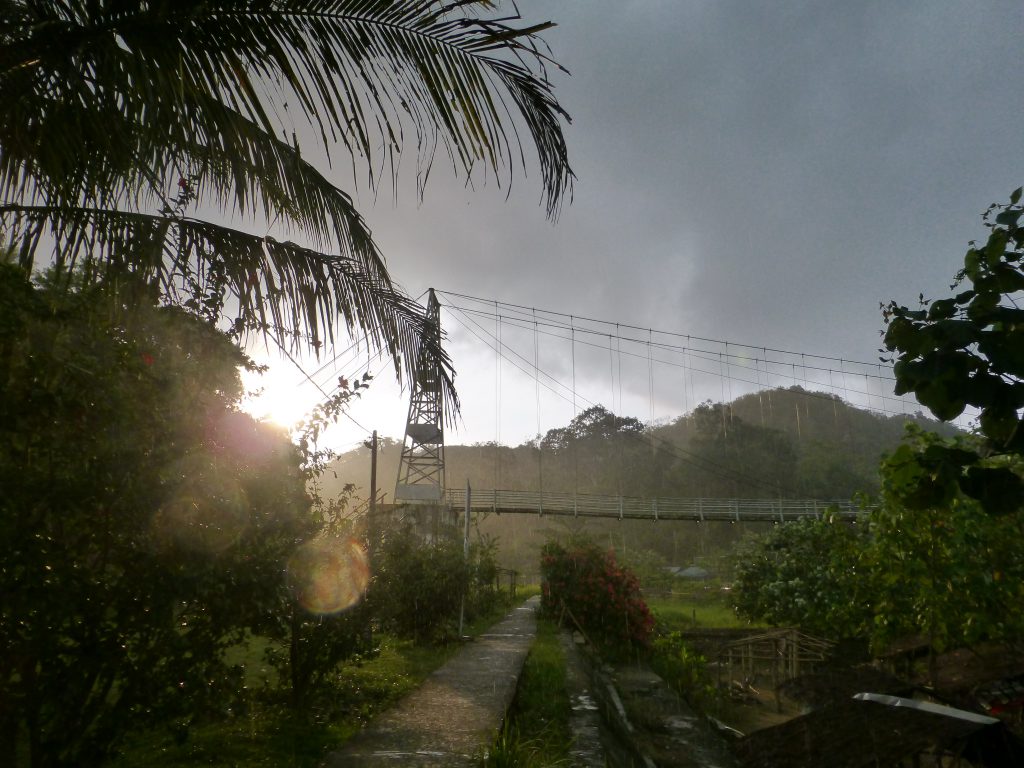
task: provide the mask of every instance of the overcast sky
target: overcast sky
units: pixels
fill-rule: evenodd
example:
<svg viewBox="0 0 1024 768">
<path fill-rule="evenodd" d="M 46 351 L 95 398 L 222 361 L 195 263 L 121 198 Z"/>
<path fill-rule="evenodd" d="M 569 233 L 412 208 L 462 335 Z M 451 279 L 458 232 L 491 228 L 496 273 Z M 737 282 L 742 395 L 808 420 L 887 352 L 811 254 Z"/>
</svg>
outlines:
<svg viewBox="0 0 1024 768">
<path fill-rule="evenodd" d="M 439 162 L 421 205 L 412 192 L 356 195 L 396 280 L 414 297 L 429 287 L 648 328 L 857 360 L 876 361 L 881 323 L 879 301 L 945 295 L 969 240 L 983 237 L 979 213 L 1024 182 L 1022 162 L 1024 2 L 752 2 L 657 0 L 525 1 L 518 4 L 526 20 L 558 23 L 544 38 L 571 75 L 556 75 L 556 95 L 573 118 L 566 135 L 577 180 L 573 200 L 554 224 L 545 219 L 538 177 L 517 174 L 510 192 L 491 184 L 468 189 Z M 500 439 L 512 445 L 572 417 L 572 407 L 542 391 L 538 421 L 536 384 L 509 368 L 498 374 L 493 353 L 447 312 L 444 319 L 464 405 L 464 423 L 449 443 Z M 686 385 L 671 368 L 627 367 L 618 385 L 610 381 L 609 359 L 539 338 L 541 367 L 565 377 L 575 361 L 580 396 L 643 418 L 671 419 L 701 399 L 740 394 L 738 383 Z M 351 415 L 364 426 L 401 439 L 407 399 L 385 383 L 386 372 Z M 294 404 L 317 395 L 296 370 L 276 362 L 267 387 L 284 386 Z M 342 450 L 362 435 L 351 423 L 336 440 Z M 528 333 L 516 342 L 527 357 L 534 353 Z M 317 378 L 329 384 L 334 371 L 327 368 Z"/>
</svg>

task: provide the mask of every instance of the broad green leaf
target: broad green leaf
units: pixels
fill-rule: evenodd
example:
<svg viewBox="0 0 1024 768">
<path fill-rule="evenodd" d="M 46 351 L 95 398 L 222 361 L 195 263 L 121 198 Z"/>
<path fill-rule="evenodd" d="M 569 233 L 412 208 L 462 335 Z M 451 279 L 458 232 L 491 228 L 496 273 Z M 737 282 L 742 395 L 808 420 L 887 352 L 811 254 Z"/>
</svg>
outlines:
<svg viewBox="0 0 1024 768">
<path fill-rule="evenodd" d="M 1020 425 L 1016 409 L 1011 407 L 993 405 L 983 410 L 979 419 L 982 432 L 996 444 L 1001 446 L 1010 440 Z"/>
<path fill-rule="evenodd" d="M 1024 214 L 1024 210 L 1017 208 L 1015 209 L 1008 209 L 1004 210 L 997 215 L 995 219 L 997 224 L 1012 227 L 1016 226 L 1021 215 Z"/>
<path fill-rule="evenodd" d="M 993 266 L 999 262 L 1005 252 L 1007 244 L 1009 240 L 1009 233 L 1003 229 L 995 229 L 989 237 L 985 249 L 985 259 L 989 266 Z"/>
<path fill-rule="evenodd" d="M 928 321 L 948 319 L 952 318 L 957 310 L 957 302 L 953 299 L 944 299 L 942 300 L 936 300 L 931 306 L 928 313 Z"/>
<path fill-rule="evenodd" d="M 949 379 L 945 380 L 931 380 L 924 383 L 914 391 L 918 400 L 930 410 L 939 419 L 943 421 L 952 421 L 962 414 L 967 405 L 966 398 L 958 396 L 951 390 Z"/>
<path fill-rule="evenodd" d="M 1020 511 L 1024 502 L 1024 482 L 1018 475 L 1008 468 L 1002 467 L 993 468 L 973 467 L 960 479 L 960 487 L 966 495 L 979 501 L 987 512 L 994 515 L 1004 515 Z"/>
</svg>

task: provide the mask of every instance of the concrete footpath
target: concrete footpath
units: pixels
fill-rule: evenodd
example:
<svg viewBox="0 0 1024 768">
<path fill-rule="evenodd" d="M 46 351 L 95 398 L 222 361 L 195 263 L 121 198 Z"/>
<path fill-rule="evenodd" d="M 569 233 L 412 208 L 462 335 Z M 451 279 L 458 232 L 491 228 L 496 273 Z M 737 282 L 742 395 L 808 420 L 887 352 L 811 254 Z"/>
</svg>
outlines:
<svg viewBox="0 0 1024 768">
<path fill-rule="evenodd" d="M 438 766 L 474 766 L 495 740 L 514 695 L 523 664 L 536 634 L 536 614 L 540 598 L 535 596 L 465 646 L 447 663 L 428 677 L 422 686 L 375 719 L 359 734 L 338 751 L 330 754 L 323 764 L 326 768 L 369 768 L 407 766 L 422 768 Z"/>
</svg>

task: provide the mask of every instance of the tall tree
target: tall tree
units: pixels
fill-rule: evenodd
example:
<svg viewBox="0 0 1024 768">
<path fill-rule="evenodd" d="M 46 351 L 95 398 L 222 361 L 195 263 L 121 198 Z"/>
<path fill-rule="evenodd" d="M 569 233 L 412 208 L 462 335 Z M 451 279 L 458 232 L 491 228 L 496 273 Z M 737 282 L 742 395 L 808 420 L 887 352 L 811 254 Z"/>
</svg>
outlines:
<svg viewBox="0 0 1024 768">
<path fill-rule="evenodd" d="M 662 482 L 672 459 L 663 447 L 653 444 L 642 422 L 633 417 L 619 416 L 596 404 L 575 416 L 566 427 L 549 430 L 538 444 L 548 468 L 544 488 L 559 491 L 643 496 L 663 494 Z"/>
<path fill-rule="evenodd" d="M 1024 618 L 1018 608 L 1024 598 L 1024 558 L 1019 545 L 1024 530 L 1024 514 L 1020 511 L 997 515 L 982 514 L 978 501 L 958 492 L 949 500 L 926 493 L 915 497 L 907 493 L 907 488 L 922 488 L 922 457 L 933 455 L 934 447 L 968 453 L 977 450 L 978 437 L 970 436 L 950 441 L 916 428 L 909 428 L 906 441 L 882 462 L 883 502 L 871 515 L 871 568 L 877 575 L 879 589 L 874 601 L 874 637 L 881 643 L 916 632 L 927 636 L 934 651 L 973 645 L 984 639 L 1014 642 L 1024 628 Z"/>
<path fill-rule="evenodd" d="M 976 446 L 928 441 L 915 454 L 903 456 L 902 470 L 890 480 L 890 492 L 911 510 L 947 507 L 961 494 L 978 501 L 988 513 L 1003 514 L 1020 510 L 1024 484 L 1017 465 L 1024 451 L 1024 314 L 1018 300 L 1024 288 L 1024 236 L 1022 188 L 1016 189 L 1006 205 L 991 205 L 982 218 L 989 233 L 984 244 L 971 243 L 950 290 L 966 282 L 965 289 L 949 298 L 929 301 L 922 295 L 916 310 L 893 302 L 883 308 L 886 325 L 884 348 L 893 354 L 897 395 L 912 392 L 936 417 L 947 421 L 959 417 L 968 406 L 978 409 L 979 442 Z"/>
<path fill-rule="evenodd" d="M 0 489 L 0 762 L 11 765 L 94 765 L 132 726 L 180 715 L 186 723 L 240 689 L 240 682 L 223 661 L 223 650 L 237 641 L 243 628 L 280 603 L 282 567 L 297 541 L 315 532 L 300 454 L 286 438 L 234 409 L 243 391 L 237 369 L 246 359 L 232 342 L 203 321 L 176 309 L 137 305 L 127 312 L 111 312 L 119 296 L 104 284 L 70 292 L 31 285 L 17 268 L 0 262 Z"/>
<path fill-rule="evenodd" d="M 437 0 L 5 0 L 0 3 L 0 224 L 17 243 L 22 265 L 32 267 L 44 242 L 58 267 L 81 265 L 86 276 L 110 271 L 137 274 L 166 294 L 212 304 L 226 292 L 237 299 L 236 330 L 254 329 L 291 345 L 302 339 L 315 349 L 332 338 L 336 317 L 393 354 L 400 369 L 411 365 L 423 320 L 416 306 L 393 285 L 383 260 L 352 200 L 312 162 L 297 137 L 312 132 L 316 151 L 332 156 L 341 148 L 374 188 L 385 167 L 397 175 L 398 155 L 410 145 L 415 148 L 417 188 L 421 194 L 438 151 L 468 178 L 482 167 L 497 170 L 502 184 L 515 163 L 527 164 L 522 139 L 535 145 L 548 215 L 554 217 L 573 180 L 561 126 L 569 118 L 555 100 L 545 67 L 552 64 L 538 35 L 551 24 L 525 24 L 515 12 L 495 17 L 489 0 L 450 3 Z M 196 203 L 256 221 L 256 231 L 280 230 L 298 240 L 286 242 L 185 213 Z"/>
</svg>

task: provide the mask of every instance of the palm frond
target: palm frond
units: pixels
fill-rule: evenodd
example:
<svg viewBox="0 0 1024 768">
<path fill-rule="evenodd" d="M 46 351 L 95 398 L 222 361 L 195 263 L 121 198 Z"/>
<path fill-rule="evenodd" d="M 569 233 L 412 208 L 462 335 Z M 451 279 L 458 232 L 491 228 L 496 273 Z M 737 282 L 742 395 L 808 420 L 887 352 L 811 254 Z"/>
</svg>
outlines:
<svg viewBox="0 0 1024 768">
<path fill-rule="evenodd" d="M 229 133 L 241 124 L 210 106 L 218 103 L 275 136 L 290 127 L 288 119 L 270 116 L 288 104 L 316 126 L 326 149 L 341 141 L 356 158 L 402 151 L 407 127 L 412 129 L 422 178 L 427 173 L 440 143 L 457 169 L 470 174 L 479 163 L 511 169 L 514 151 L 525 162 L 517 121 L 521 120 L 537 150 L 549 216 L 554 216 L 572 180 L 561 122 L 569 119 L 552 95 L 537 34 L 547 26 L 521 26 L 518 15 L 487 19 L 470 14 L 491 4 L 483 1 L 447 4 L 431 0 L 178 0 L 173 3 L 115 0 L 55 0 L 49 4 L 12 3 L 18 9 L 0 29 L 0 101 L 14 108 L 0 116 L 0 189 L 7 195 L 31 176 L 66 201 L 94 200 L 118 176 L 142 187 L 142 174 L 167 167 L 143 165 L 165 159 L 169 135 L 185 133 L 208 145 L 220 136 L 228 146 L 245 142 Z M 113 122 L 133 135 L 110 130 Z"/>
<path fill-rule="evenodd" d="M 312 347 L 332 338 L 335 318 L 394 354 L 400 371 L 410 375 L 423 322 L 421 310 L 395 290 L 369 232 L 349 198 L 301 155 L 295 121 L 309 121 L 330 154 L 340 142 L 352 164 L 364 163 L 373 185 L 377 166 L 396 168 L 396 155 L 414 146 L 421 189 L 439 151 L 446 152 L 456 170 L 469 176 L 481 166 L 499 171 L 502 184 L 517 164 L 529 168 L 524 142 L 536 148 L 548 215 L 554 217 L 573 180 L 561 126 L 570 120 L 554 98 L 546 69 L 550 62 L 537 35 L 550 25 L 525 26 L 518 14 L 496 16 L 487 0 L 0 0 L 0 220 L 17 239 L 22 264 L 32 264 L 45 246 L 58 268 L 83 264 L 87 274 L 115 270 L 135 272 L 170 294 L 193 285 L 222 287 L 236 298 L 240 322 L 286 341 L 303 336 Z M 195 184 L 204 198 L 240 214 L 260 216 L 298 234 L 313 247 L 263 238 L 186 216 L 165 200 L 178 175 Z"/>
<path fill-rule="evenodd" d="M 425 343 L 442 371 L 449 419 L 453 419 L 459 408 L 450 362 L 440 344 L 428 332 L 424 310 L 390 283 L 386 276 L 366 270 L 361 262 L 346 256 L 325 254 L 296 244 L 257 236 L 198 219 L 89 208 L 71 212 L 65 207 L 0 205 L 0 219 L 16 247 L 23 265 L 31 266 L 45 243 L 52 249 L 52 260 L 70 270 L 76 268 L 85 278 L 127 276 L 157 288 L 160 294 L 178 302 L 186 302 L 196 294 L 224 291 L 234 299 L 235 327 L 272 336 L 283 347 L 320 346 L 333 340 L 335 318 L 340 316 L 349 332 L 364 335 L 368 345 L 392 355 L 397 375 L 410 384 L 420 345 Z"/>
</svg>

